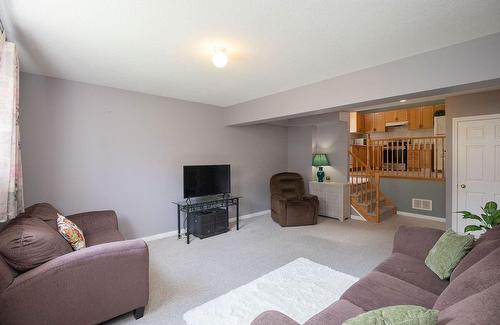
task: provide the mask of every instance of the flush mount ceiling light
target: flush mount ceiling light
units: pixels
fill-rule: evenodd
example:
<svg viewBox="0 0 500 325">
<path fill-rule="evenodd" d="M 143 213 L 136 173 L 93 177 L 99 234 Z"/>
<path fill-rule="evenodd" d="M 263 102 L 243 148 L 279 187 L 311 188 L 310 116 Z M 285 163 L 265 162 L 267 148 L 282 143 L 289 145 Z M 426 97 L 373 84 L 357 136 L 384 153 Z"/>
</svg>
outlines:
<svg viewBox="0 0 500 325">
<path fill-rule="evenodd" d="M 403 103 L 408 101 L 405 99 L 401 99 L 400 102 Z"/>
<path fill-rule="evenodd" d="M 226 66 L 228 62 L 228 58 L 226 53 L 226 49 L 223 47 L 214 47 L 213 51 L 212 62 L 214 66 L 218 68 L 222 68 Z"/>
</svg>

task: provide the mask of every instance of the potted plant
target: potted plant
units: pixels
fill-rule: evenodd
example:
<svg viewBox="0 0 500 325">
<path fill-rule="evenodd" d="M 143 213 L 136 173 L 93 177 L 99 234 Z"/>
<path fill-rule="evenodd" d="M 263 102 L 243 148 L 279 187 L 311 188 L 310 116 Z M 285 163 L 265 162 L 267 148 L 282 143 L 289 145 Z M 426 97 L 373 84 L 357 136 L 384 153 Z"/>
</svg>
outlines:
<svg viewBox="0 0 500 325">
<path fill-rule="evenodd" d="M 442 110 L 436 110 L 434 113 L 434 117 L 446 116 L 445 115 L 445 110 L 441 109 Z"/>
<path fill-rule="evenodd" d="M 497 210 L 498 206 L 496 202 L 491 201 L 487 202 L 485 206 L 481 208 L 484 213 L 479 216 L 472 213 L 468 211 L 460 211 L 456 212 L 463 215 L 463 219 L 471 219 L 479 221 L 480 225 L 469 225 L 464 228 L 464 232 L 480 231 L 481 230 L 486 231 L 500 224 L 500 210 Z"/>
</svg>

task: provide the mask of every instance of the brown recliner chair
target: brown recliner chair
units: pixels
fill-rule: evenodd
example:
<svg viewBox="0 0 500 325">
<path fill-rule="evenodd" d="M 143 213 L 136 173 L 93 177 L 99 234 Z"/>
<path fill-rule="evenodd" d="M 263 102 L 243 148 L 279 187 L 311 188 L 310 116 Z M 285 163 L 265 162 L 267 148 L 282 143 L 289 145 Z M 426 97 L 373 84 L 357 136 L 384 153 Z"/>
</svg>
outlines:
<svg viewBox="0 0 500 325">
<path fill-rule="evenodd" d="M 278 223 L 282 226 L 290 226 L 313 225 L 317 223 L 319 202 L 317 196 L 305 194 L 304 180 L 299 173 L 284 172 L 272 176 L 270 181 L 271 199 L 271 215 L 274 221 Z"/>
</svg>

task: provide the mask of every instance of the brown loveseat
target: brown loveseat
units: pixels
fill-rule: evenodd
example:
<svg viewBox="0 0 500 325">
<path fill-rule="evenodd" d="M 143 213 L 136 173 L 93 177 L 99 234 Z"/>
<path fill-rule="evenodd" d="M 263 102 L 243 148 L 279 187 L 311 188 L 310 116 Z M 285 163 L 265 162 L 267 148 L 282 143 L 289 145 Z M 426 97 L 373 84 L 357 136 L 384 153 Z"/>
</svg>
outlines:
<svg viewBox="0 0 500 325">
<path fill-rule="evenodd" d="M 289 226 L 312 225 L 317 223 L 318 215 L 318 208 L 319 202 L 317 196 L 305 194 L 304 180 L 300 174 L 288 172 L 273 175 L 270 181 L 271 201 L 271 215 L 274 221 L 278 223 L 282 226 Z"/>
<path fill-rule="evenodd" d="M 348 289 L 339 300 L 308 320 L 304 325 L 340 325 L 346 320 L 367 311 L 387 306 L 408 304 L 422 306 L 439 310 L 438 325 L 485 325 L 500 324 L 500 309 L 497 304 L 500 299 L 500 226 L 489 231 L 478 240 L 471 251 L 462 260 L 453 272 L 449 281 L 440 280 L 424 263 L 425 257 L 444 231 L 434 229 L 418 227 L 401 226 L 396 234 L 394 241 L 393 254 L 379 265 L 371 272 Z M 283 314 L 276 311 L 267 311 L 256 318 L 251 325 L 299 325 L 295 321 Z"/>
<path fill-rule="evenodd" d="M 125 240 L 118 230 L 116 214 L 112 211 L 98 211 L 72 215 L 67 217 L 82 229 L 88 247 L 74 252 L 69 246 L 69 252 L 55 258 L 25 272 L 18 272 L 6 262 L 6 257 L 0 255 L 0 324 L 49 324 L 53 325 L 64 324 L 97 324 L 133 310 L 136 318 L 142 317 L 149 293 L 148 248 L 143 240 Z M 47 204 L 39 204 L 27 209 L 25 216 L 21 216 L 10 222 L 20 225 L 48 227 L 44 224 L 39 225 L 40 219 L 52 228 L 56 227 L 57 210 Z M 3 235 L 4 242 L 0 243 L 3 252 L 10 247 L 15 248 L 16 243 L 7 243 Z M 1 231 L 8 231 L 9 226 Z"/>
</svg>

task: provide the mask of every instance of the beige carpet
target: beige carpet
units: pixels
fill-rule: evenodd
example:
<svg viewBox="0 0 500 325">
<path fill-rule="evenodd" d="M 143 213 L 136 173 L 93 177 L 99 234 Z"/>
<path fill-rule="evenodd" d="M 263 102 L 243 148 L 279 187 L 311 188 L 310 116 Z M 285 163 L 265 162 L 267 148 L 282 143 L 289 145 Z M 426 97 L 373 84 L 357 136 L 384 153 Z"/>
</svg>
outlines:
<svg viewBox="0 0 500 325">
<path fill-rule="evenodd" d="M 108 324 L 184 324 L 182 316 L 185 312 L 251 281 L 296 259 L 302 257 L 357 277 L 362 277 L 381 261 L 391 253 L 393 236 L 398 226 L 402 224 L 420 225 L 429 227 L 444 228 L 444 223 L 399 216 L 384 220 L 380 225 L 354 220 L 340 222 L 335 219 L 321 218 L 319 224 L 314 226 L 282 228 L 271 220 L 269 215 L 241 221 L 240 231 L 233 230 L 218 236 L 201 240 L 195 238 L 190 245 L 186 245 L 185 241 L 172 237 L 148 243 L 150 250 L 150 299 L 143 318 L 136 322 L 131 314 L 124 315 L 112 320 Z"/>
</svg>

